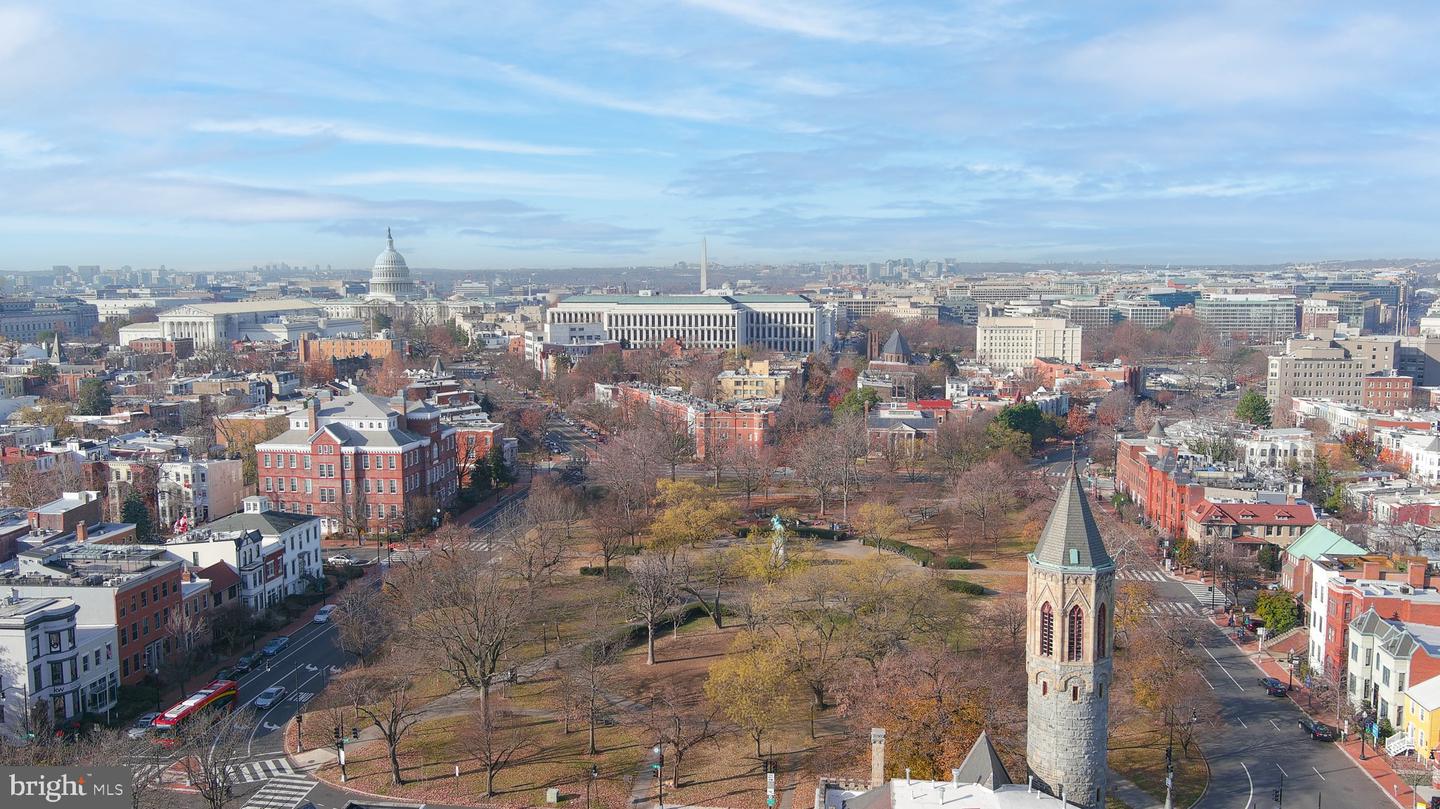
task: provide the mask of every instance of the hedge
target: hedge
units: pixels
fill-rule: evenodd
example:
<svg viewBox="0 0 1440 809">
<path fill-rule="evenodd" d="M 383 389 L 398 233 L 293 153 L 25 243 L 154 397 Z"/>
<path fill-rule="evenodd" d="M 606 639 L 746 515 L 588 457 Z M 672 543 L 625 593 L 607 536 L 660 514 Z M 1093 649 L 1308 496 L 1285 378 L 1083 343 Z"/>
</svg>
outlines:
<svg viewBox="0 0 1440 809">
<path fill-rule="evenodd" d="M 981 563 L 974 562 L 963 557 L 955 556 L 947 556 L 944 561 L 944 568 L 950 570 L 963 570 L 978 569 L 982 567 Z"/>
<path fill-rule="evenodd" d="M 604 573 L 604 567 L 600 566 L 582 566 L 579 570 L 580 575 L 585 576 L 602 576 Z"/>
<path fill-rule="evenodd" d="M 962 594 L 980 596 L 988 593 L 986 588 L 976 583 L 960 579 L 945 579 L 943 582 L 944 587 L 948 590 Z"/>
<path fill-rule="evenodd" d="M 935 554 L 928 549 L 900 541 L 886 539 L 879 542 L 880 549 L 890 551 L 907 557 L 924 567 L 930 567 L 934 562 Z M 862 545 L 874 547 L 877 542 L 871 538 L 861 538 Z"/>
</svg>

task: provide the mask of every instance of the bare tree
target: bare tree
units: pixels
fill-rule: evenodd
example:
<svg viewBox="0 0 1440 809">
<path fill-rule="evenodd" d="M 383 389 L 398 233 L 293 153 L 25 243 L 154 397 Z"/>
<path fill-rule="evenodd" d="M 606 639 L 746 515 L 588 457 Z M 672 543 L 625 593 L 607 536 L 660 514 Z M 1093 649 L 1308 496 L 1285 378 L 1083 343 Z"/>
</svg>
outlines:
<svg viewBox="0 0 1440 809">
<path fill-rule="evenodd" d="M 359 674 L 355 684 L 357 709 L 381 734 L 386 743 L 393 784 L 398 786 L 404 783 L 398 756 L 399 747 L 409 733 L 420 720 L 423 704 L 411 690 L 412 678 L 410 671 L 397 668 L 393 670 L 373 668 Z"/>
<path fill-rule="evenodd" d="M 955 489 L 955 502 L 961 513 L 977 527 L 981 541 L 988 544 L 994 537 L 992 530 L 997 522 L 1016 505 L 1015 490 L 1016 470 L 998 459 L 992 459 L 963 473 L 957 481 Z"/>
<path fill-rule="evenodd" d="M 637 559 L 630 567 L 631 581 L 625 597 L 625 603 L 632 616 L 645 624 L 647 637 L 647 665 L 655 664 L 655 629 L 667 611 L 677 606 L 680 600 L 682 583 L 686 578 L 682 568 L 683 562 L 678 562 L 662 554 L 648 554 Z"/>
<path fill-rule="evenodd" d="M 820 515 L 825 515 L 828 500 L 839 487 L 844 473 L 844 462 L 839 448 L 828 441 L 827 431 L 823 427 L 797 437 L 797 443 L 790 452 L 790 463 L 798 480 L 815 494 Z"/>
<path fill-rule="evenodd" d="M 398 590 L 404 626 L 398 636 L 403 644 L 426 658 L 461 684 L 478 690 L 484 703 L 504 660 L 521 642 L 521 629 L 530 607 L 520 595 L 507 585 L 504 577 L 471 549 L 438 550 L 436 563 L 423 570 L 406 571 Z"/>
<path fill-rule="evenodd" d="M 997 598 L 989 602 L 979 615 L 984 641 L 988 649 L 1002 649 L 1013 655 L 1023 651 L 1027 620 L 1023 595 L 1017 594 L 1009 594 Z"/>
<path fill-rule="evenodd" d="M 179 752 L 179 764 L 189 784 L 210 809 L 222 809 L 232 797 L 234 788 L 238 783 L 238 763 L 245 757 L 245 749 L 254 726 L 254 719 L 249 714 L 237 711 L 229 714 L 217 712 L 193 717 L 180 725 L 177 731 L 175 750 Z"/>
<path fill-rule="evenodd" d="M 636 544 L 636 539 L 645 526 L 647 519 L 644 513 L 631 507 L 622 498 L 608 493 L 591 512 L 591 530 L 597 542 L 603 562 L 603 575 L 609 579 L 611 563 L 622 553 L 625 548 Z"/>
<path fill-rule="evenodd" d="M 615 683 L 613 668 L 618 656 L 618 649 L 598 631 L 560 666 L 560 683 L 567 705 L 573 709 L 573 713 L 585 721 L 587 728 L 587 750 L 590 755 L 597 754 L 596 729 L 609 705 L 606 695 Z M 597 613 L 591 625 L 598 629 L 601 625 Z"/>
<path fill-rule="evenodd" d="M 336 609 L 331 621 L 336 624 L 337 636 L 340 647 L 360 660 L 361 664 L 365 666 L 382 648 L 392 633 L 394 616 L 380 589 L 359 585 L 345 587 L 333 601 Z"/>
<path fill-rule="evenodd" d="M 481 763 L 485 773 L 485 793 L 486 797 L 495 795 L 495 778 L 506 768 L 516 761 L 523 758 L 534 747 L 525 731 L 519 727 L 518 716 L 511 711 L 495 707 L 483 707 L 474 716 L 464 732 L 467 745 Z M 503 724 L 508 721 L 513 726 L 507 729 Z"/>
<path fill-rule="evenodd" d="M 644 428 L 653 431 L 654 438 L 652 446 L 658 458 L 669 470 L 669 476 L 672 481 L 676 480 L 678 466 L 695 455 L 695 445 L 688 424 L 678 419 L 659 417 L 650 418 Z"/>
<path fill-rule="evenodd" d="M 644 511 L 655 495 L 657 479 L 663 472 L 654 434 L 642 429 L 624 429 L 602 445 L 595 460 L 590 466 L 590 473 L 597 484 L 633 511 Z"/>
<path fill-rule="evenodd" d="M 183 604 L 180 608 L 171 610 L 170 615 L 165 624 L 165 629 L 172 642 L 175 654 L 171 658 L 171 665 L 179 671 L 181 692 L 189 692 L 185 684 L 208 652 L 212 634 L 207 618 L 196 609 L 193 613 L 188 606 Z"/>
<path fill-rule="evenodd" d="M 668 684 L 656 694 L 651 694 L 651 701 L 642 715 L 643 725 L 648 735 L 670 749 L 671 784 L 677 788 L 683 786 L 682 775 L 685 757 L 695 748 L 715 738 L 721 729 L 719 709 L 712 704 L 703 705 L 696 695 L 688 695 L 672 684 Z"/>
<path fill-rule="evenodd" d="M 730 460 L 732 470 L 746 498 L 746 509 L 750 508 L 752 495 L 767 487 L 774 472 L 775 464 L 772 454 L 768 448 L 763 447 L 757 448 L 747 444 L 742 444 L 733 449 Z"/>
</svg>

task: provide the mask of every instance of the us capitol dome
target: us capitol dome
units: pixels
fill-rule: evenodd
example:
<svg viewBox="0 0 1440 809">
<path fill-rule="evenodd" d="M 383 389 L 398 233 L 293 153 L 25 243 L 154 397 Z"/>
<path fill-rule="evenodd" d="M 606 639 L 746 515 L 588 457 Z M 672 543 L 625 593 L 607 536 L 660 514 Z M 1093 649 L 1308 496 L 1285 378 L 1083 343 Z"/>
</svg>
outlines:
<svg viewBox="0 0 1440 809">
<path fill-rule="evenodd" d="M 369 285 L 369 298 L 394 301 L 399 300 L 410 300 L 418 297 L 416 289 L 410 277 L 410 272 L 403 256 L 395 250 L 393 236 L 387 227 L 387 248 L 378 255 L 373 265 Z"/>
</svg>

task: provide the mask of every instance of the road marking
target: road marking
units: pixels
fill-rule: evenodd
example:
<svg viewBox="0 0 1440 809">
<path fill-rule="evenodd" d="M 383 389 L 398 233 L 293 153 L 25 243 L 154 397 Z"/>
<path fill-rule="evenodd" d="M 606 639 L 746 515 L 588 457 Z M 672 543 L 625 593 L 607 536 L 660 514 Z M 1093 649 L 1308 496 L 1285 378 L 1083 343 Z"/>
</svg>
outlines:
<svg viewBox="0 0 1440 809">
<path fill-rule="evenodd" d="M 1248 729 L 1248 725 L 1241 718 L 1237 716 L 1235 720 L 1241 724 L 1242 728 Z"/>
<path fill-rule="evenodd" d="M 1327 780 L 1317 768 L 1313 767 L 1311 768 L 1322 781 Z"/>
<path fill-rule="evenodd" d="M 1250 772 L 1244 762 L 1242 760 L 1241 765 L 1245 772 L 1249 786 L 1249 793 L 1247 797 L 1247 802 L 1244 809 L 1251 809 L 1253 802 L 1253 791 L 1254 793 L 1253 782 Z"/>
<path fill-rule="evenodd" d="M 1278 763 L 1274 764 L 1284 777 L 1288 778 L 1290 777 L 1286 771 Z"/>
<path fill-rule="evenodd" d="M 1235 679 L 1230 673 L 1210 651 L 1207 647 L 1202 646 L 1202 648 L 1206 653 L 1236 686 L 1238 690 L 1245 690 Z"/>
<path fill-rule="evenodd" d="M 1273 718 L 1268 720 L 1277 731 L 1281 730 L 1280 728 Z M 1277 763 L 1277 767 L 1279 766 Z"/>
<path fill-rule="evenodd" d="M 1209 678 L 1205 678 L 1203 674 L 1201 674 L 1202 679 L 1206 682 L 1208 686 L 1212 688 L 1212 690 L 1216 690 L 1216 686 L 1207 679 Z"/>
</svg>

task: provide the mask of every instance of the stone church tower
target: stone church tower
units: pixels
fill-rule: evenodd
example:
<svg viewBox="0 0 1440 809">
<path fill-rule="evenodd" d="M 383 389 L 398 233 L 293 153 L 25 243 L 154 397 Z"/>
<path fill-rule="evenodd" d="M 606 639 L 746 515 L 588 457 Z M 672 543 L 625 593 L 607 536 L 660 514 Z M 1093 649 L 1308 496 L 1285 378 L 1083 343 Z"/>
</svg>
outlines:
<svg viewBox="0 0 1440 809">
<path fill-rule="evenodd" d="M 1073 466 L 1027 565 L 1027 766 L 1036 786 L 1079 806 L 1104 809 L 1107 777 L 1108 702 L 1112 676 L 1114 562 L 1106 550 Z"/>
</svg>

